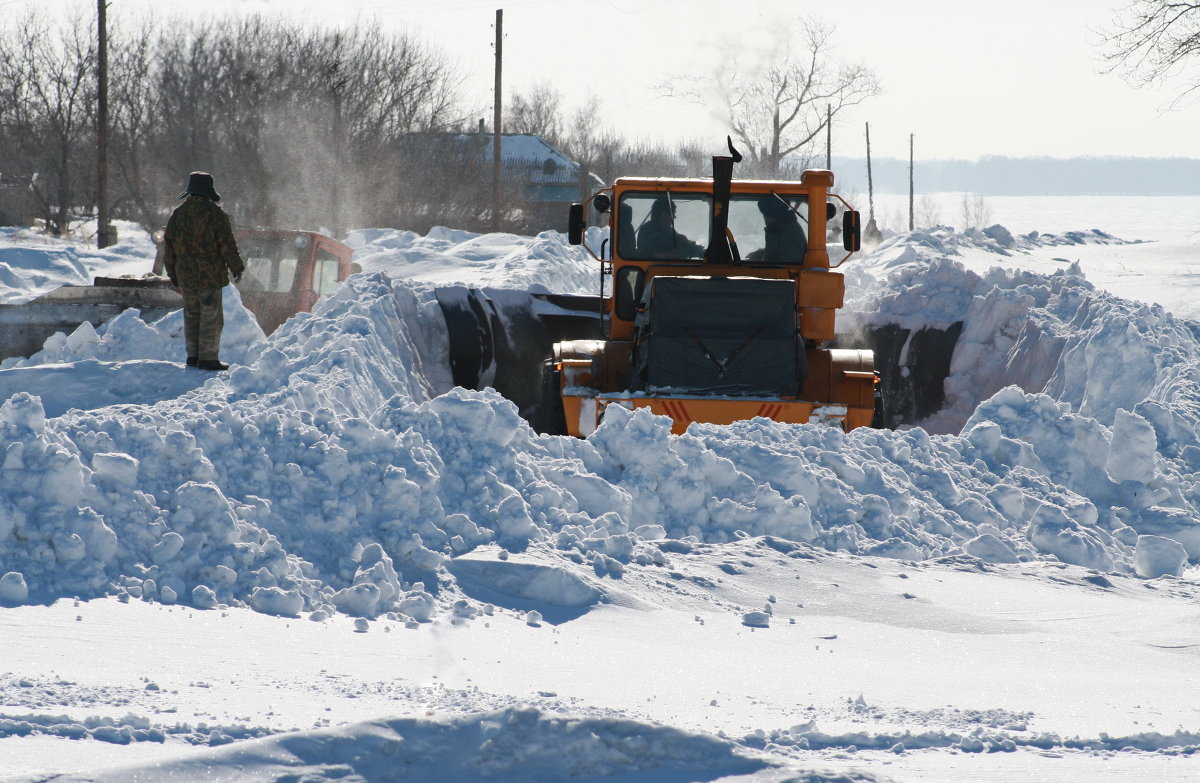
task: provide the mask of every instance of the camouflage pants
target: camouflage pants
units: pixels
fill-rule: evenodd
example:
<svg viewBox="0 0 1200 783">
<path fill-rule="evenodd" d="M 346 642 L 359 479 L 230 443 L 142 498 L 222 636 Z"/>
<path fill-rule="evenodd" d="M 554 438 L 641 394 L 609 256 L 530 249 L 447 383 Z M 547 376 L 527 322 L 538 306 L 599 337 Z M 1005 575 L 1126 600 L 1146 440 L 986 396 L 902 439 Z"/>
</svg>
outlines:
<svg viewBox="0 0 1200 783">
<path fill-rule="evenodd" d="M 187 356 L 194 357 L 202 361 L 219 359 L 220 340 L 223 327 L 223 300 L 221 287 L 196 290 L 183 290 L 184 333 Z"/>
</svg>

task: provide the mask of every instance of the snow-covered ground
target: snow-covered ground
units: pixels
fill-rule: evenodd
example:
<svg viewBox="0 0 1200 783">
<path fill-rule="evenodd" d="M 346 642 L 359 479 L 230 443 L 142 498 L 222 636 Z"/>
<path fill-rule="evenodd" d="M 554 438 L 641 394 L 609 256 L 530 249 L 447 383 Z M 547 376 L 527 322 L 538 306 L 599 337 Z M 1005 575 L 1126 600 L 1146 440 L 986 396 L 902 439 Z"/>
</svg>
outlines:
<svg viewBox="0 0 1200 783">
<path fill-rule="evenodd" d="M 1200 389 L 1200 313 L 1188 293 L 1194 250 L 1185 238 L 1134 243 L 1088 228 L 1075 233 L 916 231 L 847 262 L 847 329 L 888 322 L 912 328 L 965 322 L 946 385 L 947 407 L 915 429 L 851 432 L 757 420 L 670 436 L 669 420 L 616 409 L 587 441 L 536 435 L 497 394 L 450 389 L 445 331 L 432 286 L 456 283 L 594 293 L 596 267 L 555 232 L 531 237 L 367 230 L 347 237 L 365 271 L 266 339 L 227 288 L 226 374 L 183 368 L 179 313 L 148 325 L 131 315 L 51 340 L 41 353 L 0 369 L 0 776 L 21 780 L 204 780 L 967 781 L 1182 781 L 1200 777 L 1200 568 Z M 130 228 L 108 252 L 0 228 L 0 294 L 7 303 L 96 274 L 142 274 L 152 259 L 151 243 Z"/>
</svg>

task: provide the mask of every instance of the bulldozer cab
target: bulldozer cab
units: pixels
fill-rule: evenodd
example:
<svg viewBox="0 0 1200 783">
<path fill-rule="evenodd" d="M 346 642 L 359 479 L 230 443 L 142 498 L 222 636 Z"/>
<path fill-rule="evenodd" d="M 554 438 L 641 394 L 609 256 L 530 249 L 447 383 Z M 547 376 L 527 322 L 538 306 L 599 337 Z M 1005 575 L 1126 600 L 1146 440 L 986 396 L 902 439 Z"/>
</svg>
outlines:
<svg viewBox="0 0 1200 783">
<path fill-rule="evenodd" d="M 295 313 L 309 311 L 319 298 L 332 292 L 340 282 L 353 271 L 350 248 L 325 236 L 311 232 L 249 230 L 236 233 L 240 251 L 245 263 L 245 271 L 237 286 L 245 304 L 255 315 L 264 331 L 269 334 Z"/>
<path fill-rule="evenodd" d="M 832 173 L 822 170 L 805 171 L 800 181 L 729 180 L 727 194 L 711 179 L 620 178 L 591 202 L 596 211 L 609 212 L 612 254 L 603 260 L 613 277 L 605 326 L 611 339 L 633 339 L 637 311 L 648 281 L 656 276 L 701 274 L 713 277 L 745 276 L 794 281 L 805 339 L 832 340 L 834 311 L 842 305 L 842 276 L 832 271 L 827 241 L 840 238 L 847 252 L 858 249 L 857 212 L 845 208 L 841 224 L 834 220 L 838 210 L 828 191 L 833 183 Z"/>
</svg>

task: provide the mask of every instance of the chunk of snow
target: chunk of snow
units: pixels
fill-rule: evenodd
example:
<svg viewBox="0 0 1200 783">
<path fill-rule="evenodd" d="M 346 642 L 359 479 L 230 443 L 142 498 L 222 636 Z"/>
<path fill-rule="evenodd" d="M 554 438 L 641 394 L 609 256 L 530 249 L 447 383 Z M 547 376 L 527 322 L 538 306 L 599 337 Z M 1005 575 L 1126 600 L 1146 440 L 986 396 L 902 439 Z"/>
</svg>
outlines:
<svg viewBox="0 0 1200 783">
<path fill-rule="evenodd" d="M 200 609 L 212 609 L 216 607 L 218 603 L 216 594 L 211 588 L 205 585 L 196 585 L 192 591 L 192 605 Z"/>
<path fill-rule="evenodd" d="M 537 601 L 555 606 L 572 607 L 590 606 L 600 600 L 604 593 L 585 578 L 570 571 L 565 566 L 533 561 L 513 555 L 507 560 L 494 560 L 486 556 L 472 554 L 456 558 L 448 563 L 449 570 L 458 577 L 472 579 L 505 595 Z"/>
<path fill-rule="evenodd" d="M 742 624 L 746 626 L 760 628 L 768 628 L 770 621 L 770 614 L 764 611 L 751 611 L 742 615 Z"/>
<path fill-rule="evenodd" d="M 28 599 L 29 590 L 23 574 L 19 572 L 6 572 L 0 579 L 0 603 L 12 605 L 24 603 Z"/>
<path fill-rule="evenodd" d="M 1131 481 L 1146 483 L 1152 481 L 1156 473 L 1157 438 L 1154 429 L 1145 418 L 1125 410 L 1117 410 L 1113 426 L 1111 447 L 1106 465 L 1107 472 L 1114 482 Z"/>
<path fill-rule="evenodd" d="M 288 617 L 298 617 L 304 606 L 304 599 L 297 590 L 284 590 L 278 587 L 255 587 L 251 595 L 250 604 L 257 611 L 267 614 Z"/>
<path fill-rule="evenodd" d="M 990 533 L 985 533 L 965 542 L 962 548 L 969 554 L 991 563 L 1017 563 L 1019 559 L 1011 547 L 998 537 Z"/>
<path fill-rule="evenodd" d="M 1134 564 L 1137 574 L 1145 578 L 1155 578 L 1166 575 L 1180 576 L 1187 561 L 1187 553 L 1182 544 L 1172 539 L 1153 535 L 1143 535 L 1138 537 L 1134 555 Z"/>
</svg>

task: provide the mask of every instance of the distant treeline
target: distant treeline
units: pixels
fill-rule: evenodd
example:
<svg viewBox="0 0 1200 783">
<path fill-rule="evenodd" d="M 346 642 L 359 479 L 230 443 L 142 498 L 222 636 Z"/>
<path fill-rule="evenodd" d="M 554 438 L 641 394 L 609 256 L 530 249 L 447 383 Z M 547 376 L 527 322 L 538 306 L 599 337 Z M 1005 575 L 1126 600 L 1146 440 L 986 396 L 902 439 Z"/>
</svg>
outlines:
<svg viewBox="0 0 1200 783">
<path fill-rule="evenodd" d="M 966 192 L 995 196 L 1018 195 L 1200 195 L 1200 159 L 1182 158 L 1086 157 L 1067 158 L 987 156 L 975 161 L 949 160 L 916 160 L 914 168 L 915 190 L 917 194 L 936 192 Z M 907 193 L 909 186 L 909 161 L 888 158 L 872 158 L 872 175 L 875 191 L 882 193 Z M 834 156 L 832 165 L 841 187 L 866 193 L 867 188 L 866 160 L 862 158 L 842 158 Z"/>
<path fill-rule="evenodd" d="M 112 217 L 154 228 L 163 224 L 193 169 L 210 170 L 227 210 L 242 224 L 343 230 L 363 226 L 408 228 L 424 232 L 435 224 L 482 231 L 492 225 L 493 186 L 489 147 L 462 141 L 482 111 L 462 96 L 463 76 L 448 56 L 411 34 L 363 24 L 349 29 L 308 28 L 295 23 L 251 16 L 219 18 L 169 25 L 110 21 L 108 43 L 109 86 L 108 195 Z M 57 27 L 35 9 L 0 27 L 0 224 L 38 224 L 59 235 L 82 217 L 97 214 L 97 65 L 96 19 L 83 15 Z M 628 143 L 603 131 L 595 101 L 556 141 L 606 181 L 623 171 L 659 174 L 691 173 L 707 160 L 695 151 Z M 511 230 L 540 230 L 524 181 L 502 181 L 499 226 Z M 505 130 L 527 132 L 520 111 L 512 111 Z"/>
</svg>

